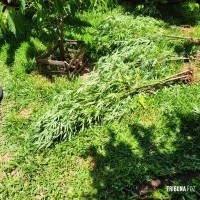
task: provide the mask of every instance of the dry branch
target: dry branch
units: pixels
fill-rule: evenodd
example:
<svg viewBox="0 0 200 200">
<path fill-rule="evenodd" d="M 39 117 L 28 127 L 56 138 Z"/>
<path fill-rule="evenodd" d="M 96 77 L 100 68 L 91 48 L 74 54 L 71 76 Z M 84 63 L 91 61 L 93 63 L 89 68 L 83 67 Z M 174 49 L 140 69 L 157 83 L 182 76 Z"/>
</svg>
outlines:
<svg viewBox="0 0 200 200">
<path fill-rule="evenodd" d="M 79 51 L 74 49 L 68 48 L 66 48 L 64 49 L 68 52 L 72 52 L 75 53 Z"/>
<path fill-rule="evenodd" d="M 179 36 L 167 35 L 163 35 L 163 37 L 165 37 L 177 40 L 177 39 L 188 40 L 196 43 L 200 43 L 200 38 L 187 37 L 183 36 Z"/>
<path fill-rule="evenodd" d="M 75 76 L 81 73 L 82 71 L 85 67 L 87 63 L 87 62 L 88 61 L 84 62 L 80 68 L 77 70 L 79 71 L 75 71 L 74 74 Z"/>
<path fill-rule="evenodd" d="M 171 61 L 175 61 L 182 60 L 190 61 L 195 60 L 196 61 L 200 61 L 200 58 L 192 57 L 194 56 L 190 56 L 188 57 L 172 57 L 167 60 Z"/>
<path fill-rule="evenodd" d="M 64 39 L 65 43 L 69 44 L 82 45 L 84 44 L 84 41 L 72 40 L 65 40 Z"/>
<path fill-rule="evenodd" d="M 53 65 L 57 65 L 65 67 L 65 65 L 63 61 L 59 61 L 46 59 L 36 59 L 36 62 L 42 64 Z"/>
<path fill-rule="evenodd" d="M 82 48 L 81 49 L 74 57 L 71 61 L 68 66 L 69 69 L 80 56 L 81 58 L 83 54 L 84 56 L 85 50 L 86 49 Z"/>
</svg>

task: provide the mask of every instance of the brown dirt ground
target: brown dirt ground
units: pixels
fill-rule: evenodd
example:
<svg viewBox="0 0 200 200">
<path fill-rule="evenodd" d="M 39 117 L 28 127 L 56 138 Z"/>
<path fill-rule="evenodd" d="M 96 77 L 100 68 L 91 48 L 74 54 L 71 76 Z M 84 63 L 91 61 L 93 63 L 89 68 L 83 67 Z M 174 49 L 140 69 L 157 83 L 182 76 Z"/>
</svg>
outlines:
<svg viewBox="0 0 200 200">
<path fill-rule="evenodd" d="M 185 81 L 185 83 L 190 84 L 192 84 L 198 81 L 197 72 L 198 72 L 198 68 L 197 68 L 195 63 L 189 63 L 185 65 L 180 69 L 180 72 L 185 72 L 183 71 L 190 70 L 191 72 L 191 73 Z"/>
<path fill-rule="evenodd" d="M 19 117 L 21 118 L 28 119 L 29 118 L 32 111 L 32 109 L 28 108 L 30 109 L 25 109 L 21 110 L 20 114 L 19 112 Z"/>
<path fill-rule="evenodd" d="M 195 58 L 200 59 L 200 51 L 197 51 L 195 55 Z"/>
<path fill-rule="evenodd" d="M 3 155 L 4 154 L 0 154 L 0 181 L 4 179 L 3 178 L 5 174 L 2 169 L 3 169 L 6 164 L 7 163 L 11 160 L 11 156 L 9 151 L 8 151 Z M 3 137 L 0 138 L 1 140 Z"/>
<path fill-rule="evenodd" d="M 180 30 L 184 32 L 186 35 L 186 36 L 190 36 L 190 37 L 194 36 L 195 30 L 193 27 L 189 26 L 183 26 L 185 25 L 181 26 L 180 25 Z"/>
</svg>

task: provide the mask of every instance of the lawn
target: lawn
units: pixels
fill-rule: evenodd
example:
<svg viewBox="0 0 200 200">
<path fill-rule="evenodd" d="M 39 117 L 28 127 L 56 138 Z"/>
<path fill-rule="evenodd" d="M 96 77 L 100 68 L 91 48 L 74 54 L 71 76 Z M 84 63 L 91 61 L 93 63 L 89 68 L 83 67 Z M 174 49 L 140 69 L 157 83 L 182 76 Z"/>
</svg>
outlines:
<svg viewBox="0 0 200 200">
<path fill-rule="evenodd" d="M 189 63 L 176 58 L 196 55 L 200 50 L 199 44 L 185 40 L 172 40 L 162 35 L 169 35 L 200 38 L 200 28 L 198 24 L 185 28 L 178 25 L 171 24 L 167 21 L 147 16 L 130 13 L 124 8 L 118 7 L 105 12 L 89 11 L 76 14 L 76 20 L 72 19 L 66 22 L 65 37 L 71 39 L 83 40 L 86 44 L 87 56 L 94 65 L 93 71 L 83 76 L 76 77 L 70 82 L 64 77 L 56 77 L 52 80 L 39 74 L 36 68 L 35 57 L 45 53 L 53 42 L 53 36 L 46 33 L 38 34 L 28 17 L 26 33 L 16 36 L 9 34 L 0 38 L 0 84 L 4 91 L 4 98 L 0 106 L 0 199 L 127 199 L 197 199 L 200 195 L 200 151 L 199 147 L 200 131 L 200 84 L 198 80 L 189 85 L 179 81 L 144 90 L 136 90 L 144 85 L 153 84 L 177 73 L 185 66 L 194 66 L 199 70 L 199 60 L 193 60 Z M 165 186 L 196 186 L 195 192 L 168 192 Z M 164 186 L 152 188 L 152 180 L 165 180 Z"/>
</svg>

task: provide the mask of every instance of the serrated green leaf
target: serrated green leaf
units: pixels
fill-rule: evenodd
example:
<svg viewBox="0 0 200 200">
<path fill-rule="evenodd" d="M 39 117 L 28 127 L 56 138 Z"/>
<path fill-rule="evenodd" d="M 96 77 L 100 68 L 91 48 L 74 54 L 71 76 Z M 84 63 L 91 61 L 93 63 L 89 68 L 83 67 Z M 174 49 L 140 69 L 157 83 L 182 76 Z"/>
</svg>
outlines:
<svg viewBox="0 0 200 200">
<path fill-rule="evenodd" d="M 7 31 L 6 30 L 7 25 L 7 21 L 3 12 L 1 12 L 0 15 L 0 27 L 3 32 Z"/>
<path fill-rule="evenodd" d="M 24 21 L 23 17 L 21 13 L 16 11 L 16 13 L 15 11 L 12 15 L 12 18 L 15 24 L 16 31 L 21 33 L 24 32 L 24 25 L 23 21 Z"/>
<path fill-rule="evenodd" d="M 7 20 L 9 30 L 14 34 L 16 34 L 16 29 L 15 24 L 12 18 L 12 17 L 8 11 L 8 15 Z"/>
<path fill-rule="evenodd" d="M 21 0 L 21 2 L 20 7 L 22 12 L 24 12 L 26 8 L 26 0 Z"/>
</svg>

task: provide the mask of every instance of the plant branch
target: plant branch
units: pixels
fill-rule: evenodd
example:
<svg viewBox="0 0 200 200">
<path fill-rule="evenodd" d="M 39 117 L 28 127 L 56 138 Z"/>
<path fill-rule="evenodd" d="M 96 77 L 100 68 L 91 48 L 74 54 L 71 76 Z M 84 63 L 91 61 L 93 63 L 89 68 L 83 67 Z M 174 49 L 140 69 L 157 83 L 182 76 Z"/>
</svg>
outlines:
<svg viewBox="0 0 200 200">
<path fill-rule="evenodd" d="M 188 40 L 193 42 L 200 43 L 200 38 L 187 37 L 183 36 L 179 36 L 167 35 L 163 35 L 163 37 L 172 38 L 170 39 L 175 39 L 176 40 L 177 39 Z"/>
</svg>

